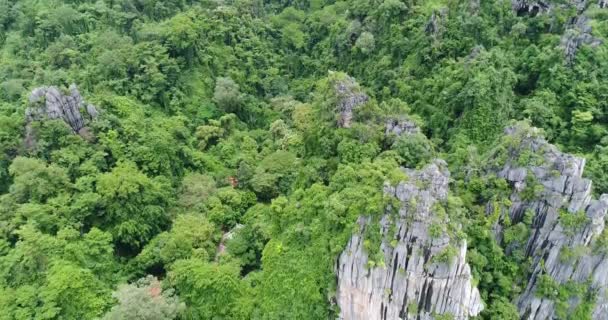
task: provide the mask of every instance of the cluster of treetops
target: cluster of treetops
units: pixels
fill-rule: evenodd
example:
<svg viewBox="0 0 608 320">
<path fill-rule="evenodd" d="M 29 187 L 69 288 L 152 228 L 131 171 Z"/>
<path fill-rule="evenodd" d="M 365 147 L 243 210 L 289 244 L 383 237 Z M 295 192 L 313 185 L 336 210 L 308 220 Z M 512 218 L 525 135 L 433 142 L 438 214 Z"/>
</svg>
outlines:
<svg viewBox="0 0 608 320">
<path fill-rule="evenodd" d="M 383 182 L 403 179 L 400 167 L 420 168 L 437 156 L 446 160 L 452 172 L 451 214 L 461 220 L 469 245 L 469 261 L 486 307 L 480 319 L 518 319 L 513 300 L 525 285 L 525 264 L 517 250 L 507 255 L 492 237 L 483 204 L 495 197 L 507 197 L 504 180 L 481 177 L 464 177 L 462 167 L 479 166 L 512 118 L 543 129 L 547 139 L 565 151 L 587 157 L 587 172 L 599 194 L 608 190 L 608 46 L 581 46 L 574 60 L 567 61 L 559 41 L 576 9 L 560 5 L 547 14 L 516 15 L 509 0 L 454 1 L 448 0 L 155 0 L 0 0 L 0 319 L 328 319 L 339 313 L 332 299 L 335 290 L 334 261 L 354 231 L 358 216 L 382 214 L 387 201 L 382 193 Z M 76 83 L 84 98 L 99 108 L 99 117 L 88 124 L 93 139 L 82 138 L 60 120 L 35 121 L 36 145 L 24 147 L 25 114 L 31 89 L 48 84 L 64 88 Z M 337 127 L 335 83 L 347 76 L 354 77 L 370 100 L 356 109 L 351 128 Z M 386 118 L 405 115 L 417 123 L 423 132 L 406 138 L 384 136 Z M 595 38 L 608 38 L 608 9 L 588 9 Z"/>
</svg>

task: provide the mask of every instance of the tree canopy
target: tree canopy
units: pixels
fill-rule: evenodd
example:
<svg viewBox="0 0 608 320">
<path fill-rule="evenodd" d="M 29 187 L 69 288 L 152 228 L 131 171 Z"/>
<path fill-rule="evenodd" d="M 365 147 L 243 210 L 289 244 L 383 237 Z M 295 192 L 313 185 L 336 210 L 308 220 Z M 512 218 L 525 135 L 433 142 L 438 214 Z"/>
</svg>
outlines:
<svg viewBox="0 0 608 320">
<path fill-rule="evenodd" d="M 361 215 L 378 217 L 392 201 L 383 194 L 384 183 L 408 179 L 400 167 L 419 168 L 439 157 L 447 160 L 453 174 L 451 184 L 454 194 L 447 213 L 462 225 L 468 244 L 468 258 L 486 307 L 481 319 L 518 319 L 514 300 L 522 289 L 525 270 L 520 251 L 530 221 L 512 225 L 506 232 L 509 251 L 491 235 L 492 218 L 484 215 L 484 204 L 504 198 L 505 182 L 474 175 L 511 120 L 520 120 L 542 129 L 546 138 L 563 150 L 587 158 L 587 171 L 597 194 L 608 192 L 608 10 L 594 1 L 584 2 L 590 31 L 574 29 L 572 21 L 582 13 L 563 0 L 548 12 L 519 14 L 510 0 L 483 1 L 345 0 L 274 1 L 80 0 L 76 1 L 0 0 L 0 319 L 334 319 L 339 311 L 334 303 L 336 259 L 357 227 Z M 85 119 L 86 127 L 77 133 L 60 117 L 27 118 L 34 107 L 28 98 L 34 88 L 56 85 L 63 94 L 75 83 L 86 102 L 78 106 L 84 116 L 90 103 L 100 114 Z M 573 57 L 565 52 L 563 36 L 584 31 L 593 42 L 578 44 Z M 416 126 L 414 134 L 402 135 L 386 128 L 392 122 Z M 368 234 L 370 261 L 381 266 L 374 234 Z M 348 112 L 349 127 L 337 121 Z"/>
</svg>

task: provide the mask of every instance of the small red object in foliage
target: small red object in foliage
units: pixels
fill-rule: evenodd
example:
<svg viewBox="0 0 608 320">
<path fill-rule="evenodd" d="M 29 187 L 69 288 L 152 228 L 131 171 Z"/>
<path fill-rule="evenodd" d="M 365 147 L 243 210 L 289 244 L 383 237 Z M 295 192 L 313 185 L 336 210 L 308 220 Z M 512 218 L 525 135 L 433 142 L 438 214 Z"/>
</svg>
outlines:
<svg viewBox="0 0 608 320">
<path fill-rule="evenodd" d="M 152 287 L 150 289 L 150 295 L 153 297 L 157 297 L 161 295 L 162 290 L 160 287 L 160 283 L 156 282 L 158 283 L 154 283 Z"/>
<path fill-rule="evenodd" d="M 238 185 L 238 179 L 236 177 L 230 176 L 232 177 L 229 177 L 230 184 L 231 184 L 233 188 L 236 188 Z"/>
</svg>

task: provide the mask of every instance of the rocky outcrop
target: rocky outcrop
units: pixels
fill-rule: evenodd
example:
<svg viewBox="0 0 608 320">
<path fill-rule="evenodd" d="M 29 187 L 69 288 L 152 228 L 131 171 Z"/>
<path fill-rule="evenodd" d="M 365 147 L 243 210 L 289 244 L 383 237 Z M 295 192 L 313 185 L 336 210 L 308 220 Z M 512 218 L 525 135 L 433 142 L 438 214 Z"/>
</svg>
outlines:
<svg viewBox="0 0 608 320">
<path fill-rule="evenodd" d="M 583 45 L 588 45 L 594 48 L 602 44 L 601 39 L 597 38 L 592 35 L 592 28 L 590 24 L 590 20 L 586 15 L 582 14 L 574 18 L 573 18 L 568 28 L 563 35 L 561 39 L 561 46 L 563 49 L 566 60 L 569 64 L 573 62 L 576 54 Z"/>
<path fill-rule="evenodd" d="M 520 16 L 525 15 L 535 16 L 538 14 L 548 13 L 553 9 L 558 6 L 563 7 L 572 7 L 576 8 L 579 12 L 583 11 L 587 6 L 589 0 L 567 0 L 562 2 L 558 2 L 547 0 L 511 0 L 512 9 Z"/>
<path fill-rule="evenodd" d="M 511 2 L 513 10 L 519 15 L 530 15 L 534 16 L 540 13 L 543 13 L 549 11 L 551 7 L 549 1 L 540 1 L 518 0 L 512 0 Z"/>
<path fill-rule="evenodd" d="M 337 102 L 337 109 L 339 113 L 338 120 L 338 126 L 345 128 L 349 128 L 351 125 L 354 109 L 365 103 L 369 100 L 369 96 L 362 91 L 355 79 L 346 75 L 333 84 L 338 101 Z"/>
<path fill-rule="evenodd" d="M 72 128 L 75 133 L 79 132 L 85 125 L 85 119 L 82 115 L 80 110 L 84 107 L 90 119 L 97 117 L 98 113 L 96 109 L 93 105 L 84 103 L 83 99 L 76 86 L 72 84 L 69 89 L 69 93 L 64 94 L 56 86 L 44 87 L 40 87 L 33 90 L 29 97 L 30 107 L 26 109 L 26 119 L 27 123 L 34 121 L 38 121 L 46 119 L 61 119 Z"/>
<path fill-rule="evenodd" d="M 441 8 L 437 10 L 434 10 L 425 27 L 425 32 L 436 38 L 440 37 L 443 32 L 444 25 L 448 15 L 448 8 Z"/>
<path fill-rule="evenodd" d="M 83 130 L 87 121 L 95 118 L 99 115 L 95 106 L 85 103 L 76 86 L 73 83 L 69 88 L 69 92 L 65 93 L 54 86 L 37 88 L 32 91 L 29 98 L 30 106 L 25 110 L 26 126 L 26 144 L 31 146 L 34 142 L 34 139 L 31 124 L 34 121 L 42 121 L 48 119 L 61 119 L 76 133 L 84 134 Z M 87 117 L 82 116 L 81 109 L 85 110 Z"/>
<path fill-rule="evenodd" d="M 493 159 L 503 159 L 504 164 L 494 167 L 492 171 L 509 182 L 514 189 L 510 197 L 511 206 L 504 212 L 496 231 L 499 240 L 505 226 L 501 225 L 506 220 L 504 216 L 508 214 L 510 226 L 521 222 L 526 214 L 532 214 L 532 222 L 529 239 L 525 245 L 524 255 L 531 260 L 530 274 L 527 286 L 516 302 L 522 319 L 556 319 L 556 297 L 544 295 L 538 291 L 542 276 L 559 286 L 576 284 L 587 294 L 595 296 L 595 305 L 593 311 L 593 319 L 608 319 L 608 258 L 603 250 L 596 250 L 596 239 L 604 230 L 604 223 L 608 208 L 608 195 L 603 195 L 598 199 L 592 199 L 591 190 L 592 185 L 591 181 L 582 177 L 585 164 L 585 159 L 561 152 L 542 137 L 537 129 L 530 128 L 522 123 L 506 129 L 507 148 L 499 148 Z M 582 303 L 581 298 L 572 296 L 566 302 L 568 310 L 572 311 Z"/>
<path fill-rule="evenodd" d="M 420 129 L 415 122 L 406 117 L 397 117 L 388 119 L 385 123 L 385 136 L 397 136 L 417 134 L 420 133 Z"/>
<path fill-rule="evenodd" d="M 354 320 L 359 319 L 432 319 L 437 314 L 450 315 L 455 319 L 465 319 L 478 314 L 483 308 L 479 292 L 473 285 L 470 268 L 466 262 L 466 241 L 451 236 L 450 225 L 459 228 L 442 210 L 442 205 L 447 201 L 449 176 L 445 162 L 437 160 L 420 171 L 404 169 L 409 179 L 394 186 L 385 185 L 385 192 L 398 200 L 399 208 L 389 208 L 376 224 L 371 216 L 359 218 L 360 233 L 353 235 L 337 262 L 336 271 L 338 280 L 337 301 L 340 308 L 340 319 Z M 369 258 L 365 239 L 366 228 L 379 228 L 383 237 L 378 253 Z"/>
<path fill-rule="evenodd" d="M 588 45 L 594 48 L 602 44 L 601 39 L 597 38 L 592 35 L 592 28 L 590 22 L 590 18 L 585 14 L 590 2 L 587 0 L 568 0 L 563 3 L 557 4 L 547 1 L 512 0 L 512 8 L 519 15 L 528 15 L 533 16 L 550 12 L 555 6 L 568 7 L 572 7 L 576 9 L 577 14 L 567 23 L 566 30 L 562 36 L 560 44 L 568 64 L 572 63 L 577 52 L 583 45 Z M 608 1 L 604 0 L 599 0 L 596 5 L 602 8 L 607 7 Z"/>
</svg>

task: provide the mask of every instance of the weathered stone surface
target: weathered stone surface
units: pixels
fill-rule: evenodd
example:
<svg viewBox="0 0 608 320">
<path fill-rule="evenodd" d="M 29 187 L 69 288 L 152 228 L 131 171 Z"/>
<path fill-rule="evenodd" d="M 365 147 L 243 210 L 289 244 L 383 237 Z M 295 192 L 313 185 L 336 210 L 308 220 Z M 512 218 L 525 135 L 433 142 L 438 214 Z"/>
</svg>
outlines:
<svg viewBox="0 0 608 320">
<path fill-rule="evenodd" d="M 561 39 L 561 47 L 563 48 L 567 63 L 572 63 L 578 50 L 584 45 L 588 45 L 592 47 L 596 47 L 602 44 L 601 39 L 597 38 L 592 35 L 592 28 L 590 24 L 590 20 L 586 15 L 582 14 L 573 19 L 568 28 L 563 35 Z"/>
<path fill-rule="evenodd" d="M 76 86 L 72 84 L 69 89 L 69 94 L 63 94 L 58 88 L 53 86 L 47 87 L 40 87 L 33 90 L 29 97 L 30 107 L 26 109 L 26 122 L 45 120 L 45 118 L 52 119 L 62 119 L 72 128 L 75 133 L 84 127 L 85 121 L 79 109 L 85 105 L 89 117 L 93 118 L 97 116 L 97 110 L 93 105 L 85 104 Z"/>
<path fill-rule="evenodd" d="M 394 213 L 390 208 L 380 221 L 381 232 L 384 238 L 380 248 L 381 253 L 384 258 L 384 265 L 368 266 L 369 257 L 364 247 L 363 236 L 365 229 L 374 227 L 369 217 L 360 217 L 359 222 L 361 233 L 353 235 L 338 261 L 336 271 L 338 279 L 337 302 L 341 310 L 340 319 L 354 320 L 359 319 L 432 319 L 434 314 L 450 314 L 455 319 L 466 319 L 479 313 L 484 308 L 478 290 L 472 285 L 470 268 L 466 262 L 466 242 L 450 238 L 447 232 L 441 232 L 440 236 L 431 237 L 429 229 L 431 225 L 445 226 L 449 223 L 447 214 L 440 217 L 434 213 L 437 206 L 447 201 L 449 176 L 445 162 L 437 160 L 420 171 L 404 169 L 408 177 L 408 182 L 402 182 L 395 186 L 385 185 L 385 192 L 399 200 L 400 206 Z M 443 262 L 436 257 L 452 247 L 456 253 L 448 262 Z"/>
<path fill-rule="evenodd" d="M 558 6 L 563 7 L 572 7 L 576 8 L 579 12 L 583 11 L 587 6 L 589 0 L 569 0 L 562 2 L 558 2 L 546 0 L 511 0 L 512 7 L 515 12 L 519 15 L 529 15 L 533 16 L 549 12 L 553 9 Z"/>
<path fill-rule="evenodd" d="M 30 106 L 25 110 L 26 126 L 26 144 L 30 146 L 34 143 L 34 139 L 31 127 L 32 121 L 42 121 L 46 119 L 62 119 L 67 125 L 71 127 L 74 133 L 81 133 L 85 127 L 86 121 L 98 117 L 98 112 L 94 105 L 85 103 L 76 86 L 73 83 L 69 88 L 69 93 L 64 94 L 55 86 L 37 88 L 32 91 L 29 98 Z M 83 117 L 81 113 L 81 107 L 87 112 L 88 118 Z"/>
<path fill-rule="evenodd" d="M 549 1 L 540 1 L 518 0 L 512 0 L 511 2 L 513 10 L 517 12 L 518 15 L 535 15 L 549 11 L 551 7 Z"/>
<path fill-rule="evenodd" d="M 554 3 L 547 1 L 512 0 L 512 8 L 519 15 L 529 15 L 533 16 L 550 12 L 557 6 L 575 8 L 577 13 L 575 17 L 570 20 L 563 35 L 562 34 L 560 45 L 564 52 L 567 63 L 572 63 L 578 50 L 584 45 L 588 45 L 594 48 L 602 44 L 601 39 L 597 38 L 592 35 L 592 29 L 589 18 L 586 14 L 590 2 L 587 0 L 569 0 L 562 3 Z M 598 0 L 597 5 L 601 8 L 606 8 L 608 3 L 606 0 Z"/>
<path fill-rule="evenodd" d="M 445 21 L 448 15 L 448 8 L 440 8 L 439 10 L 435 10 L 432 14 L 427 23 L 425 27 L 425 32 L 436 38 L 438 38 L 443 32 Z"/>
<path fill-rule="evenodd" d="M 338 122 L 339 127 L 350 128 L 353 116 L 353 112 L 355 108 L 367 102 L 369 98 L 360 88 L 355 79 L 349 76 L 347 76 L 342 79 L 334 83 L 334 89 L 338 98 L 338 102 L 337 109 L 339 113 Z"/>
<path fill-rule="evenodd" d="M 397 118 L 392 118 L 387 120 L 385 124 L 385 135 L 388 136 L 392 135 L 394 136 L 398 136 L 416 134 L 420 133 L 420 128 L 411 120 L 406 117 L 401 117 Z"/>
<path fill-rule="evenodd" d="M 608 208 L 608 195 L 602 195 L 597 201 L 591 198 L 591 181 L 582 177 L 585 164 L 584 159 L 560 151 L 544 139 L 536 129 L 520 125 L 507 128 L 506 133 L 515 141 L 507 152 L 508 156 L 503 167 L 494 169 L 498 176 L 507 180 L 514 187 L 510 199 L 512 204 L 504 214 L 508 214 L 512 225 L 523 220 L 525 212 L 533 212 L 533 217 L 530 236 L 525 247 L 525 256 L 531 260 L 530 276 L 527 286 L 516 302 L 523 319 L 555 319 L 555 302 L 548 298 L 539 296 L 537 292 L 538 280 L 541 275 L 549 275 L 557 284 L 566 284 L 569 280 L 583 285 L 589 279 L 589 292 L 596 291 L 596 301 L 592 319 L 608 319 L 608 268 L 608 258 L 606 254 L 594 251 L 595 238 L 604 231 L 604 223 Z M 583 211 L 587 221 L 574 228 L 562 225 L 560 218 L 560 210 L 564 214 L 573 214 Z M 522 194 L 531 178 L 542 185 L 542 191 L 532 199 L 523 199 Z M 562 251 L 568 249 L 576 249 L 586 253 L 568 260 L 561 258 Z M 524 153 L 537 155 L 540 161 L 523 164 L 518 159 Z M 498 225 L 496 229 L 497 237 L 501 239 L 502 226 Z M 570 301 L 571 308 L 575 308 L 579 301 Z"/>
</svg>

